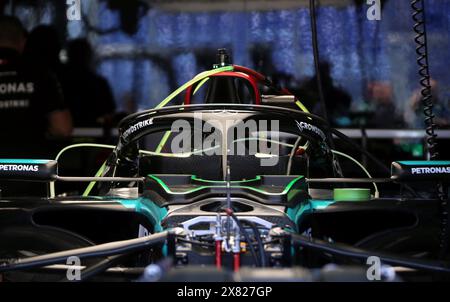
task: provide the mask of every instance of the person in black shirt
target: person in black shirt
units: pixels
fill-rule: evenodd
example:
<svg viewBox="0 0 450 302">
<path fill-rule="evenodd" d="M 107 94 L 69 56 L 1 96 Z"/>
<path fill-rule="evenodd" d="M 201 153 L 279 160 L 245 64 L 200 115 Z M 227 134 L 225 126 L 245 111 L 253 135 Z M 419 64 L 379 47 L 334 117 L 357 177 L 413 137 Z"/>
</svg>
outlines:
<svg viewBox="0 0 450 302">
<path fill-rule="evenodd" d="M 58 80 L 61 81 L 62 68 L 63 66 L 60 59 L 60 54 L 62 46 L 62 43 L 58 34 L 56 27 L 52 25 L 39 25 L 34 28 L 31 31 L 27 36 L 27 41 L 23 53 L 23 60 L 31 67 L 39 69 L 46 69 L 55 74 Z M 65 95 L 64 98 L 66 100 Z"/>
<path fill-rule="evenodd" d="M 0 158 L 17 158 L 24 157 L 28 158 L 49 157 L 45 149 L 46 137 L 66 137 L 70 135 L 72 130 L 71 116 L 64 103 L 60 85 L 54 75 L 44 68 L 34 68 L 23 62 L 21 56 L 26 40 L 26 32 L 17 18 L 10 16 L 0 16 L 0 137 L 1 141 L 0 148 Z"/>
<path fill-rule="evenodd" d="M 324 61 L 319 64 L 319 71 L 321 75 L 322 85 L 326 108 L 328 113 L 330 124 L 334 126 L 343 126 L 340 121 L 344 118 L 349 116 L 350 108 L 352 101 L 351 96 L 343 89 L 335 85 L 334 81 L 331 75 L 331 71 L 332 65 L 328 62 Z M 321 108 L 322 104 L 320 102 L 319 92 L 317 84 L 317 76 L 316 74 L 310 79 L 300 88 L 299 95 L 306 104 L 311 103 L 311 107 L 306 106 L 312 109 L 312 112 L 321 116 L 323 115 L 323 108 Z"/>
<path fill-rule="evenodd" d="M 62 78 L 62 82 L 64 93 L 67 99 L 67 103 L 73 116 L 74 124 L 77 127 L 110 127 L 112 122 L 116 107 L 113 95 L 109 84 L 105 78 L 95 73 L 92 67 L 94 54 L 89 42 L 85 39 L 76 39 L 69 42 L 67 49 L 68 62 L 64 69 Z"/>
</svg>

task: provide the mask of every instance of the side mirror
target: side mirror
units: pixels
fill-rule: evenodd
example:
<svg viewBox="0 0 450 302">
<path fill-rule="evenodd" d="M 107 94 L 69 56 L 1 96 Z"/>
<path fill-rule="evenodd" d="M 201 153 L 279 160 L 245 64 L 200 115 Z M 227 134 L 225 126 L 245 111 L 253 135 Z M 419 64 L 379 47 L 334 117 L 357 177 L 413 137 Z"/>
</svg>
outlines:
<svg viewBox="0 0 450 302">
<path fill-rule="evenodd" d="M 391 178 L 396 181 L 400 182 L 419 181 L 450 181 L 450 161 L 400 161 L 398 162 L 393 162 L 391 166 Z"/>
<path fill-rule="evenodd" d="M 27 159 L 0 159 L 0 179 L 9 180 L 20 181 L 43 182 L 48 182 L 52 181 L 56 179 L 58 174 L 57 161 L 53 160 Z"/>
</svg>

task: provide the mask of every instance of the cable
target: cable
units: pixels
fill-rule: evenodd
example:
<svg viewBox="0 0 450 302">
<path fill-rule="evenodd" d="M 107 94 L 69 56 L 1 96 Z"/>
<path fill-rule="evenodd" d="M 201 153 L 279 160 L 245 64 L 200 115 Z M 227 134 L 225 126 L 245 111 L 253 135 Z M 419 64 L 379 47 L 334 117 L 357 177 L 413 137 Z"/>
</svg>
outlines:
<svg viewBox="0 0 450 302">
<path fill-rule="evenodd" d="M 355 143 L 347 136 L 341 132 L 333 128 L 329 128 L 330 132 L 347 143 L 348 144 L 358 150 L 362 153 L 364 154 L 376 164 L 386 173 L 390 174 L 391 173 L 390 169 L 385 166 L 385 165 L 369 152 L 361 147 L 361 146 Z M 421 196 L 412 188 L 408 185 L 405 184 L 404 187 L 406 189 L 415 197 L 421 198 Z"/>
<path fill-rule="evenodd" d="M 233 66 L 226 66 L 222 67 L 203 72 L 199 74 L 192 79 L 181 86 L 164 99 L 163 101 L 158 104 L 155 108 L 161 108 L 165 106 L 173 99 L 177 96 L 187 88 L 198 82 L 215 74 L 226 71 L 233 71 Z"/>
<path fill-rule="evenodd" d="M 373 251 L 364 250 L 343 244 L 337 243 L 331 243 L 317 239 L 312 239 L 303 235 L 291 233 L 292 241 L 302 247 L 334 255 L 357 259 L 366 262 L 368 257 L 375 256 L 379 257 L 381 261 L 391 265 L 397 265 L 420 270 L 432 271 L 434 272 L 450 274 L 450 268 L 446 267 L 449 263 L 436 262 L 432 261 L 416 260 L 386 254 Z"/>
<path fill-rule="evenodd" d="M 295 103 L 301 110 L 305 112 L 310 113 L 310 112 L 303 103 L 302 103 L 298 100 L 296 99 Z"/>
<path fill-rule="evenodd" d="M 75 148 L 86 147 L 102 148 L 109 149 L 113 149 L 117 146 L 111 145 L 102 144 L 88 143 L 81 143 L 77 144 L 74 144 L 67 146 L 60 150 L 55 159 L 57 162 L 61 156 L 68 150 Z"/>
<path fill-rule="evenodd" d="M 226 71 L 233 71 L 233 66 L 225 66 L 222 67 L 203 72 L 197 75 L 192 79 L 181 86 L 164 99 L 163 101 L 158 104 L 155 108 L 161 108 L 165 106 L 177 96 L 187 88 L 200 81 L 201 85 L 212 75 Z M 171 133 L 170 131 L 166 131 L 163 137 L 157 147 L 156 152 L 159 153 L 163 148 L 165 144 L 169 138 Z"/>
<path fill-rule="evenodd" d="M 161 153 L 161 152 L 169 138 L 171 134 L 171 131 L 166 131 L 163 136 L 158 145 L 155 151 L 155 153 Z"/>
<path fill-rule="evenodd" d="M 373 178 L 366 168 L 359 162 L 355 159 L 349 155 L 342 152 L 340 152 L 336 150 L 331 150 L 333 153 L 344 157 L 352 161 L 360 167 L 371 180 Z M 376 183 L 375 182 L 371 183 L 373 184 L 375 191 L 375 198 L 379 198 L 379 191 Z"/>
<path fill-rule="evenodd" d="M 251 241 L 249 235 L 239 220 L 236 216 L 232 211 L 233 210 L 228 210 L 230 211 L 226 211 L 229 216 L 234 220 L 237 225 L 239 229 L 243 234 L 247 243 L 248 243 L 248 246 L 253 258 L 254 262 L 257 267 L 260 267 L 261 265 L 259 262 L 254 246 Z"/>
<path fill-rule="evenodd" d="M 385 164 L 380 161 L 374 156 L 371 153 L 364 149 L 359 145 L 355 143 L 347 136 L 341 132 L 333 128 L 328 129 L 335 135 L 339 138 L 343 140 L 351 146 L 357 149 L 362 153 L 365 155 L 381 168 L 386 173 L 390 174 L 390 169 L 385 166 Z"/>
<path fill-rule="evenodd" d="M 413 11 L 412 18 L 415 23 L 413 29 L 416 34 L 414 40 L 416 44 L 417 63 L 419 68 L 420 84 L 422 87 L 421 92 L 423 108 L 427 138 L 426 140 L 430 158 L 432 160 L 436 160 L 440 157 L 437 148 L 438 146 L 436 141 L 437 137 L 435 130 L 437 126 L 434 122 L 433 105 L 433 99 L 431 89 L 428 56 L 428 51 L 425 12 L 425 5 L 423 0 L 411 0 L 411 7 Z M 441 228 L 439 245 L 440 249 L 440 258 L 443 259 L 447 253 L 449 245 L 449 238 L 450 204 L 446 195 L 443 183 L 437 183 L 437 193 L 441 202 L 440 207 L 441 215 L 440 228 Z"/>
<path fill-rule="evenodd" d="M 303 111 L 307 113 L 310 113 L 306 106 L 299 100 L 299 98 L 287 89 L 278 87 L 268 78 L 262 74 L 252 69 L 243 66 L 237 65 L 233 65 L 235 71 L 241 72 L 249 75 L 255 78 L 259 82 L 270 88 L 283 94 L 292 95 L 296 98 L 296 100 L 295 104 Z"/>
<path fill-rule="evenodd" d="M 323 89 L 321 76 L 319 62 L 319 49 L 317 35 L 316 9 L 315 4 L 315 0 L 310 0 L 309 4 L 311 24 L 312 39 L 313 53 L 315 69 L 316 73 L 316 77 L 319 95 L 319 100 L 322 108 L 323 114 L 324 119 L 330 124 L 328 113 L 326 108 L 326 104 Z M 339 162 L 338 160 L 334 161 L 333 159 L 334 167 L 335 165 L 335 170 L 340 177 L 344 176 Z M 335 149 L 335 145 L 334 143 L 332 134 L 328 133 L 326 134 L 332 149 Z"/>
<path fill-rule="evenodd" d="M 156 106 L 153 108 L 161 108 L 166 106 L 170 102 L 177 96 L 187 88 L 200 81 L 202 85 L 206 79 L 207 80 L 212 75 L 226 71 L 233 71 L 233 66 L 226 66 L 206 71 L 205 71 L 197 75 L 192 79 L 181 86 L 174 91 Z M 170 131 L 166 131 L 163 137 L 157 147 L 156 152 L 160 153 L 168 139 L 171 133 Z"/>
<path fill-rule="evenodd" d="M 155 245 L 164 243 L 169 235 L 168 231 L 162 232 L 143 237 L 127 240 L 112 242 L 88 247 L 63 251 L 42 255 L 19 259 L 16 260 L 12 263 L 0 264 L 0 272 L 3 272 L 19 270 L 24 270 L 64 262 L 71 256 L 76 256 L 81 259 L 86 258 L 92 258 L 122 254 L 138 251 Z"/>
<path fill-rule="evenodd" d="M 293 160 L 294 157 L 299 144 L 301 140 L 301 139 L 300 135 L 295 142 L 293 147 L 289 156 L 289 160 L 288 161 L 286 175 L 290 175 L 291 171 L 292 164 Z"/>
<path fill-rule="evenodd" d="M 209 77 L 206 77 L 208 78 L 204 78 L 199 84 L 198 83 L 193 92 L 193 95 L 195 95 L 200 88 L 209 80 Z"/>
<path fill-rule="evenodd" d="M 252 221 L 244 220 L 244 224 L 245 223 L 251 227 L 253 231 L 255 239 L 256 239 L 258 247 L 258 250 L 260 257 L 261 262 L 260 260 L 261 267 L 266 267 L 266 256 L 264 246 L 261 237 L 261 235 L 256 225 Z"/>
<path fill-rule="evenodd" d="M 95 185 L 96 183 L 96 181 L 93 181 L 89 183 L 82 195 L 84 197 L 88 196 Z M 97 172 L 96 171 L 95 177 L 101 177 L 106 168 L 107 161 L 104 161 L 103 163 Z"/>
<path fill-rule="evenodd" d="M 326 121 L 329 121 L 326 106 L 323 90 L 319 62 L 319 54 L 317 34 L 316 10 L 315 4 L 315 0 L 310 0 L 309 4 L 310 12 L 311 27 L 312 35 L 312 41 L 314 61 L 316 76 L 318 90 L 319 96 L 319 100 L 322 108 L 323 116 Z"/>
<path fill-rule="evenodd" d="M 177 238 L 178 241 L 191 244 L 196 245 L 207 247 L 215 247 L 215 244 L 211 243 L 198 241 L 196 240 L 192 240 L 181 238 Z"/>
</svg>

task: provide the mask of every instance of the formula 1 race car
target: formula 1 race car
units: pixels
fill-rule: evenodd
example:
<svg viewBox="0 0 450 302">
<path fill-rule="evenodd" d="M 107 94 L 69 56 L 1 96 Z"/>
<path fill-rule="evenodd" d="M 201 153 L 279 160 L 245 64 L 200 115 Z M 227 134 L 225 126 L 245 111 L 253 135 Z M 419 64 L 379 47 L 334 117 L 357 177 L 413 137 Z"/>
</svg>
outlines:
<svg viewBox="0 0 450 302">
<path fill-rule="evenodd" d="M 82 280 L 105 281 L 289 281 L 446 280 L 450 274 L 448 246 L 448 182 L 450 178 L 450 161 L 395 161 L 384 178 L 375 178 L 354 158 L 335 149 L 333 139 L 337 138 L 382 166 L 379 161 L 320 117 L 310 113 L 297 98 L 254 71 L 221 61 L 213 70 L 200 74 L 172 94 L 156 108 L 130 115 L 121 121 L 117 146 L 97 146 L 114 149 L 94 177 L 70 177 L 58 175 L 58 160 L 5 159 L 0 161 L 0 175 L 2 179 L 45 182 L 48 186 L 48 198 L 8 198 L 0 201 L 0 276 L 3 281 L 53 281 Z M 55 193 L 59 182 L 90 182 L 82 197 Z M 352 161 L 367 173 L 367 178 L 348 178 L 340 163 L 343 159 Z M 165 107 L 176 95 L 186 90 L 184 105 Z M 194 96 L 206 82 L 208 86 L 202 104 L 194 104 Z M 268 87 L 271 95 L 262 95 L 260 85 Z M 377 187 L 386 184 L 394 188 L 384 192 Z M 243 89 L 235 89 L 239 80 Z"/>
</svg>

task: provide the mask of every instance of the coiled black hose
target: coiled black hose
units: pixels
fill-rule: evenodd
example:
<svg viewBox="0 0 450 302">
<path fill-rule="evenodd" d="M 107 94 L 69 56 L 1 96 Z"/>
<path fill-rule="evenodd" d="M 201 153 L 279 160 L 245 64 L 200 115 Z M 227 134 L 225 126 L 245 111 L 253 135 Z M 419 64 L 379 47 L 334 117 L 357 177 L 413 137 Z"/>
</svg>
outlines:
<svg viewBox="0 0 450 302">
<path fill-rule="evenodd" d="M 425 6 L 423 0 L 412 0 L 411 5 L 413 12 L 412 16 L 414 23 L 413 29 L 416 34 L 414 40 L 416 44 L 417 63 L 419 67 L 420 83 L 422 87 L 421 91 L 423 110 L 425 117 L 425 126 L 427 137 L 426 141 L 431 161 L 439 158 L 436 141 L 437 137 L 435 130 L 437 126 L 434 122 L 433 106 L 433 102 L 431 90 L 429 69 L 427 40 L 425 16 Z M 444 186 L 442 183 L 438 183 L 437 187 L 437 191 L 439 198 L 441 201 L 441 219 L 440 250 L 440 258 L 444 258 L 447 253 L 449 243 L 448 241 L 450 213 L 448 199 L 445 193 Z"/>
<path fill-rule="evenodd" d="M 413 11 L 412 18 L 415 23 L 413 27 L 414 31 L 416 34 L 414 40 L 416 44 L 417 63 L 419 67 L 420 83 L 422 87 L 421 91 L 422 101 L 424 109 L 426 132 L 428 136 L 426 140 L 431 160 L 439 158 L 436 141 L 437 135 L 435 134 L 436 124 L 434 123 L 433 104 L 430 81 L 428 58 L 427 38 L 426 29 L 424 4 L 423 0 L 412 0 L 411 5 Z"/>
</svg>

